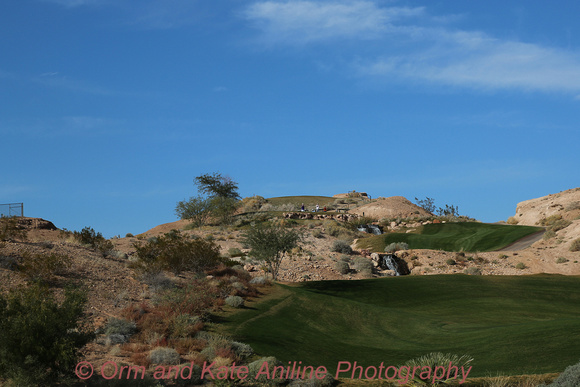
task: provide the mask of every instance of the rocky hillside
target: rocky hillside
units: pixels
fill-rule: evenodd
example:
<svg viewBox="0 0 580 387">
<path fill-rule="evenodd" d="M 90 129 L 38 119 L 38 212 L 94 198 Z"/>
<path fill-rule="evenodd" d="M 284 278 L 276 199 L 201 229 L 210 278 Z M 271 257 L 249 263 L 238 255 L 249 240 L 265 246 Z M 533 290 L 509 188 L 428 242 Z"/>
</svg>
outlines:
<svg viewBox="0 0 580 387">
<path fill-rule="evenodd" d="M 560 216 L 566 220 L 574 220 L 580 216 L 580 187 L 542 197 L 528 200 L 518 203 L 516 210 L 516 214 L 513 219 L 520 225 L 533 225 L 531 226 L 541 225 L 543 219 L 546 219 L 552 216 Z"/>
<path fill-rule="evenodd" d="M 422 208 L 414 204 L 407 199 L 401 196 L 392 196 L 394 197 L 380 198 L 374 201 L 351 210 L 348 212 L 363 216 L 361 215 L 378 219 L 387 218 L 403 218 L 429 216 L 432 215 Z"/>
<path fill-rule="evenodd" d="M 575 188 L 546 196 L 521 202 L 517 206 L 515 216 L 508 219 L 508 223 L 524 225 L 544 226 L 547 230 L 543 240 L 533 245 L 537 247 L 541 247 L 552 250 L 554 254 L 561 256 L 570 251 L 574 252 L 574 256 L 577 254 L 576 250 L 577 241 L 580 237 L 580 188 Z"/>
</svg>

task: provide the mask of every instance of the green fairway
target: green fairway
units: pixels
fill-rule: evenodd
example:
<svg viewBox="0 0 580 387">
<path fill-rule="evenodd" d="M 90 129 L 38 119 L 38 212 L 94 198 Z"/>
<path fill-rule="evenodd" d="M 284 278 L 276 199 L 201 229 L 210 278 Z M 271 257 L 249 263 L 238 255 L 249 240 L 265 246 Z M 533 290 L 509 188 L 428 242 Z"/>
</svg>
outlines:
<svg viewBox="0 0 580 387">
<path fill-rule="evenodd" d="M 333 371 L 339 361 L 357 362 L 362 365 L 399 365 L 412 358 L 436 351 L 461 355 L 466 354 L 474 358 L 471 376 L 485 376 L 491 373 L 515 374 L 561 372 L 566 366 L 577 363 L 580 357 L 580 278 L 551 275 L 525 276 L 486 276 L 441 275 L 437 276 L 410 276 L 354 281 L 329 281 L 304 283 L 298 286 L 275 285 L 274 294 L 262 301 L 248 304 L 248 308 L 226 317 L 225 329 L 238 339 L 251 345 L 260 355 L 273 355 L 283 361 L 298 361 L 315 366 L 323 365 Z"/>
<path fill-rule="evenodd" d="M 359 241 L 358 248 L 369 248 L 375 251 L 382 252 L 387 245 L 394 242 L 404 242 L 408 244 L 410 249 L 429 249 L 451 251 L 481 252 L 498 250 L 526 236 L 542 230 L 542 228 L 529 226 L 518 226 L 491 224 L 472 222 L 465 222 L 461 223 L 451 223 L 429 224 L 421 227 L 418 233 L 390 233 L 363 239 Z"/>
</svg>

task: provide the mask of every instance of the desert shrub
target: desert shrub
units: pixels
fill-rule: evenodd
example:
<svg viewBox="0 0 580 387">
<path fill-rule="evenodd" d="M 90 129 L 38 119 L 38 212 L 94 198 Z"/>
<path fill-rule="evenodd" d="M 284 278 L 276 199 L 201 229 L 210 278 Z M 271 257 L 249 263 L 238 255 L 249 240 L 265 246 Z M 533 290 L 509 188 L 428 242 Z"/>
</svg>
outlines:
<svg viewBox="0 0 580 387">
<path fill-rule="evenodd" d="M 236 296 L 228 296 L 225 300 L 226 304 L 232 307 L 239 308 L 244 306 L 244 300 L 242 297 Z"/>
<path fill-rule="evenodd" d="M 410 368 L 401 368 L 405 371 L 410 372 L 410 369 L 428 367 L 431 369 L 436 369 L 436 367 L 447 367 L 451 362 L 454 366 L 468 368 L 469 365 L 474 359 L 466 355 L 446 354 L 439 352 L 435 352 L 410 360 L 404 364 Z M 414 377 L 411 384 L 415 385 L 416 382 L 419 385 L 431 385 L 429 380 L 420 379 L 420 374 L 413 374 Z M 448 384 L 444 378 L 438 382 L 442 384 Z M 447 378 L 453 375 L 447 374 Z M 449 379 L 453 381 L 453 378 Z"/>
<path fill-rule="evenodd" d="M 250 284 L 262 285 L 266 284 L 267 281 L 265 277 L 261 276 L 260 276 L 252 278 L 249 282 L 250 282 Z"/>
<path fill-rule="evenodd" d="M 513 216 L 508 218 L 506 223 L 512 225 L 516 225 L 518 224 L 518 220 Z"/>
<path fill-rule="evenodd" d="M 580 209 L 580 201 L 576 201 L 568 204 L 565 209 L 567 211 L 572 211 L 578 209 Z"/>
<path fill-rule="evenodd" d="M 27 239 L 26 230 L 22 228 L 18 225 L 18 221 L 16 217 L 2 217 L 0 220 L 0 241 L 13 241 L 18 240 L 23 241 Z"/>
<path fill-rule="evenodd" d="M 366 272 L 370 271 L 372 272 L 373 265 L 371 261 L 369 259 L 362 257 L 358 257 L 354 260 L 353 267 L 354 269 L 360 272 L 366 271 Z"/>
<path fill-rule="evenodd" d="M 454 259 L 450 258 L 446 260 L 446 264 L 449 265 L 456 265 L 456 261 Z"/>
<path fill-rule="evenodd" d="M 75 240 L 82 244 L 95 249 L 102 253 L 104 256 L 109 255 L 114 248 L 112 242 L 104 238 L 100 232 L 96 232 L 93 228 L 87 226 L 80 231 L 74 231 L 72 235 Z"/>
<path fill-rule="evenodd" d="M 238 359 L 243 360 L 248 358 L 253 355 L 254 352 L 251 346 L 247 344 L 239 342 L 231 342 L 231 348 L 235 354 Z"/>
<path fill-rule="evenodd" d="M 323 223 L 323 226 L 326 233 L 331 236 L 336 237 L 345 229 L 337 222 L 332 220 L 328 220 Z"/>
<path fill-rule="evenodd" d="M 151 291 L 156 292 L 168 289 L 174 288 L 175 286 L 174 282 L 170 279 L 162 272 L 145 272 L 141 277 L 141 281 L 149 286 Z"/>
<path fill-rule="evenodd" d="M 191 239 L 184 235 L 179 231 L 174 230 L 147 242 L 144 244 L 140 242 L 134 244 L 138 260 L 137 264 L 132 267 L 147 272 L 157 272 L 163 269 L 170 270 L 176 273 L 187 270 L 198 272 L 216 267 L 223 261 L 220 256 L 219 250 L 219 246 L 212 241 L 199 238 L 195 239 Z"/>
<path fill-rule="evenodd" d="M 464 270 L 465 275 L 466 274 L 471 275 L 482 275 L 482 273 L 480 269 L 476 267 L 470 267 Z"/>
<path fill-rule="evenodd" d="M 500 254 L 499 253 L 498 258 L 503 259 L 505 259 L 509 257 L 505 254 Z"/>
<path fill-rule="evenodd" d="M 338 261 L 336 262 L 335 263 L 335 270 L 341 274 L 347 274 L 350 270 L 349 264 L 347 262 L 343 261 Z"/>
<path fill-rule="evenodd" d="M 215 286 L 208 286 L 208 282 L 203 280 L 199 280 L 193 282 L 182 288 L 169 289 L 160 293 L 156 301 L 156 307 L 164 311 L 169 315 L 173 315 L 188 314 L 194 316 L 199 316 L 203 321 L 207 318 L 210 312 L 216 310 L 219 306 L 218 300 L 221 298 L 220 289 Z"/>
<path fill-rule="evenodd" d="M 311 379 L 309 377 L 309 373 L 306 373 L 306 379 L 297 379 L 293 381 L 286 386 L 291 387 L 330 387 L 335 385 L 336 381 L 333 376 L 329 373 L 326 374 L 324 378 L 320 379 L 316 379 L 313 375 Z"/>
<path fill-rule="evenodd" d="M 351 257 L 347 255 L 341 255 L 340 258 L 340 260 L 344 262 L 349 263 L 351 262 Z"/>
<path fill-rule="evenodd" d="M 321 230 L 313 230 L 312 232 L 312 236 L 316 238 L 323 238 L 324 236 Z"/>
<path fill-rule="evenodd" d="M 18 266 L 16 257 L 6 256 L 0 255 L 0 268 L 11 270 L 15 270 Z"/>
<path fill-rule="evenodd" d="M 179 364 L 180 358 L 179 354 L 176 350 L 172 348 L 162 347 L 157 347 L 150 352 L 149 357 L 151 363 L 156 364 L 174 365 Z"/>
<path fill-rule="evenodd" d="M 572 222 L 568 220 L 562 219 L 562 215 L 556 214 L 544 219 L 540 220 L 540 225 L 548 227 L 548 231 L 552 230 L 550 231 L 556 232 L 569 226 Z"/>
<path fill-rule="evenodd" d="M 547 386 L 543 384 L 537 387 L 576 387 L 580 385 L 580 361 L 579 363 L 567 367 L 552 383 Z"/>
<path fill-rule="evenodd" d="M 578 251 L 580 251 L 580 238 L 579 238 L 575 240 L 571 243 L 569 250 L 573 252 Z"/>
<path fill-rule="evenodd" d="M 127 238 L 133 237 L 135 236 L 131 233 L 128 233 L 124 236 Z"/>
<path fill-rule="evenodd" d="M 106 336 L 107 341 L 112 344 L 123 343 L 127 341 L 131 335 L 133 335 L 136 331 L 136 326 L 135 322 L 120 318 L 112 317 L 107 322 L 103 330 L 103 332 Z"/>
<path fill-rule="evenodd" d="M 172 336 L 185 338 L 193 335 L 196 333 L 198 324 L 201 323 L 201 319 L 197 316 L 193 316 L 186 313 L 175 316 L 172 321 Z"/>
<path fill-rule="evenodd" d="M 520 270 L 522 270 L 526 268 L 526 265 L 522 262 L 518 262 L 520 263 L 517 263 L 515 267 Z"/>
<path fill-rule="evenodd" d="M 244 256 L 244 254 L 239 248 L 235 248 L 233 247 L 229 249 L 228 250 L 228 255 L 231 257 L 240 257 Z"/>
<path fill-rule="evenodd" d="M 29 287 L 15 289 L 4 295 L 0 294 L 0 375 L 8 380 L 12 379 L 16 385 L 47 385 L 70 376 L 74 377 L 73 370 L 78 361 L 80 348 L 92 340 L 93 335 L 88 328 L 80 323 L 86 301 L 86 295 L 82 290 L 66 288 L 64 294 L 64 299 L 60 304 L 56 302 L 54 295 L 45 287 L 35 284 Z"/>
<path fill-rule="evenodd" d="M 241 201 L 241 206 L 243 210 L 243 212 L 252 212 L 257 211 L 261 209 L 263 205 L 267 203 L 267 201 L 264 197 L 256 195 L 255 196 L 243 198 Z"/>
<path fill-rule="evenodd" d="M 348 242 L 343 240 L 337 240 L 333 243 L 331 251 L 332 250 L 334 252 L 338 252 L 344 254 L 350 254 L 352 253 L 352 249 Z"/>
<path fill-rule="evenodd" d="M 409 247 L 407 243 L 403 242 L 393 242 L 385 247 L 384 252 L 391 253 L 393 253 L 400 250 L 407 250 Z"/>
<path fill-rule="evenodd" d="M 22 261 L 19 267 L 20 272 L 29 279 L 35 281 L 51 281 L 55 275 L 60 275 L 65 273 L 72 265 L 72 260 L 68 255 L 52 253 L 51 254 L 41 253 L 30 253 L 26 252 L 22 254 Z"/>
<path fill-rule="evenodd" d="M 278 366 L 284 365 L 274 357 L 264 357 L 252 362 L 248 366 L 248 379 L 261 383 L 266 383 L 272 385 L 280 385 L 284 384 L 287 380 L 278 378 L 273 379 L 264 374 L 265 367 L 263 363 L 268 363 L 268 368 L 270 371 L 270 376 L 273 369 Z M 257 376 L 261 368 L 262 372 L 258 378 Z M 278 375 L 279 378 L 279 372 Z"/>
<path fill-rule="evenodd" d="M 558 263 L 559 264 L 569 262 L 567 261 L 569 260 L 564 257 L 558 257 L 556 261 L 556 263 Z"/>
</svg>

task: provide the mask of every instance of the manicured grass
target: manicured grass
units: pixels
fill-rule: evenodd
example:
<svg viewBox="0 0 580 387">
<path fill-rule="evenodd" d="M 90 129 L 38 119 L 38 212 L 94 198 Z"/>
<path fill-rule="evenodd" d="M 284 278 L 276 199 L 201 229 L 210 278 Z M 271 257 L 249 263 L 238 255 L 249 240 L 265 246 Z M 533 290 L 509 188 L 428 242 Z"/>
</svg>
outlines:
<svg viewBox="0 0 580 387">
<path fill-rule="evenodd" d="M 520 226 L 489 224 L 473 222 L 464 222 L 460 223 L 429 224 L 420 228 L 418 233 L 390 233 L 363 239 L 359 244 L 359 248 L 370 248 L 374 251 L 382 252 L 387 245 L 394 242 L 406 242 L 410 249 L 429 249 L 451 251 L 481 252 L 498 250 L 526 236 L 542 230 L 542 228 L 527 226 Z"/>
<path fill-rule="evenodd" d="M 247 309 L 225 317 L 225 328 L 238 339 L 251 345 L 260 355 L 274 355 L 284 362 L 297 361 L 334 370 L 339 361 L 357 362 L 361 365 L 400 365 L 407 360 L 435 351 L 471 356 L 475 359 L 470 377 L 501 373 L 510 375 L 536 373 L 561 372 L 566 366 L 577 363 L 580 355 L 580 277 L 548 275 L 528 276 L 486 276 L 440 275 L 436 276 L 410 276 L 354 281 L 334 281 L 310 282 L 297 286 L 275 285 L 274 294 L 262 302 L 250 303 Z"/>
</svg>

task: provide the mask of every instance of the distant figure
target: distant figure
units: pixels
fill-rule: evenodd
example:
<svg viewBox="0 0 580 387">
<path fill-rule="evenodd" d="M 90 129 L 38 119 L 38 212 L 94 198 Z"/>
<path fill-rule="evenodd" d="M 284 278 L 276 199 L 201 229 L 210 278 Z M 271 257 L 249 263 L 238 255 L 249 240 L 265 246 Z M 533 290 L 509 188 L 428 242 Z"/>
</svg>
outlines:
<svg viewBox="0 0 580 387">
<path fill-rule="evenodd" d="M 325 206 L 324 205 L 323 211 L 326 212 L 327 211 L 327 207 Z"/>
<path fill-rule="evenodd" d="M 302 212 L 306 211 L 305 210 L 304 204 L 302 202 L 301 211 Z"/>
<path fill-rule="evenodd" d="M 315 212 L 318 212 L 319 210 L 319 205 L 317 204 L 316 203 Z"/>
</svg>

